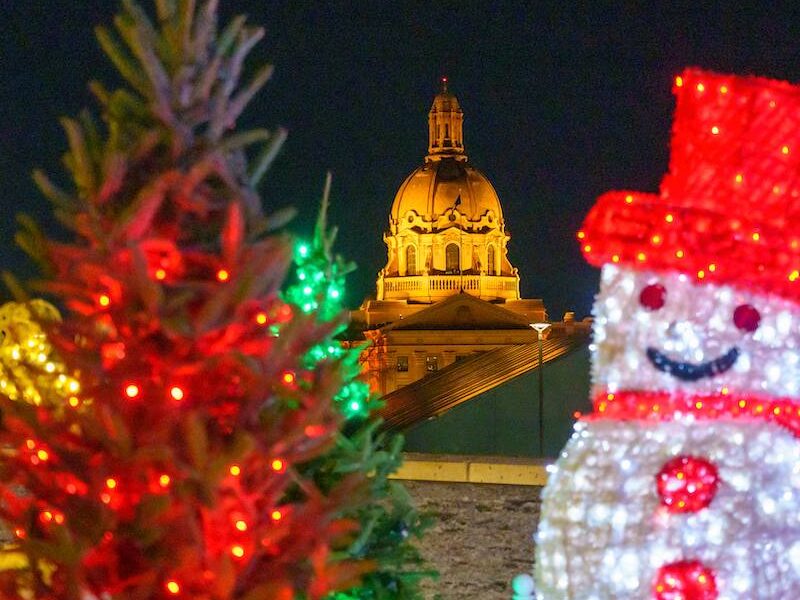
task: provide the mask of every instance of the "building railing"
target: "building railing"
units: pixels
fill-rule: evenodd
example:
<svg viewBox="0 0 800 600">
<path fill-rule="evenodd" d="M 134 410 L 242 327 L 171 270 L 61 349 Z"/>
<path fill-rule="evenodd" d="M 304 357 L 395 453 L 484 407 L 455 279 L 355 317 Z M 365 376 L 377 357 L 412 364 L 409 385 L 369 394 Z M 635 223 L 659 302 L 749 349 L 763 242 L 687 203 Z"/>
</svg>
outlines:
<svg viewBox="0 0 800 600">
<path fill-rule="evenodd" d="M 480 296 L 494 296 L 510 298 L 519 298 L 518 290 L 519 280 L 518 276 L 468 275 L 450 275 L 423 275 L 392 277 L 384 277 L 382 283 L 383 299 L 388 300 L 414 298 L 422 299 L 428 297 L 436 298 L 449 295 L 461 290 Z"/>
</svg>

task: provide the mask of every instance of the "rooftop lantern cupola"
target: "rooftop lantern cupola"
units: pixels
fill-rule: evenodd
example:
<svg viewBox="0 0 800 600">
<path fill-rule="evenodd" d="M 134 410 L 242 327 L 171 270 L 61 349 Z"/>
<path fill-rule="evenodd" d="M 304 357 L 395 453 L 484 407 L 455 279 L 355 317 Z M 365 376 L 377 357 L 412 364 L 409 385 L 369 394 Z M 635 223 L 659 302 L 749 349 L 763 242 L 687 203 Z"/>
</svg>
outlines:
<svg viewBox="0 0 800 600">
<path fill-rule="evenodd" d="M 432 303 L 454 294 L 464 292 L 488 301 L 519 300 L 519 275 L 506 256 L 509 237 L 505 230 L 502 208 L 496 191 L 485 175 L 471 164 L 465 152 L 463 137 L 463 112 L 456 97 L 448 90 L 447 79 L 443 78 L 428 115 L 428 153 L 423 163 L 408 176 L 397 191 L 389 216 L 389 228 L 383 237 L 388 249 L 387 263 L 378 275 L 376 296 L 378 301 L 402 301 L 420 303 Z"/>
<path fill-rule="evenodd" d="M 466 161 L 463 139 L 463 113 L 456 97 L 448 91 L 448 78 L 444 76 L 441 80 L 441 90 L 434 98 L 429 114 L 429 141 L 427 161 L 437 160 L 445 156 L 452 157 L 462 157 Z"/>
</svg>

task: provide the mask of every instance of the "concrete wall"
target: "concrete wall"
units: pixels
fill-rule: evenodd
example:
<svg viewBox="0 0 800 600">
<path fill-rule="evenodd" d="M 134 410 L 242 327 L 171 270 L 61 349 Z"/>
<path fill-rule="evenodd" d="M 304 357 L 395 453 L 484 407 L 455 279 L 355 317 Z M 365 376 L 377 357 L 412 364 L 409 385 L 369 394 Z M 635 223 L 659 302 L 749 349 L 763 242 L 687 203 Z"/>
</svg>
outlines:
<svg viewBox="0 0 800 600">
<path fill-rule="evenodd" d="M 538 457 L 538 368 L 463 403 L 437 418 L 420 424 L 406 432 L 406 450 L 411 452 L 454 454 Z M 589 393 L 590 383 L 588 346 L 556 360 L 546 363 L 543 370 L 544 388 L 544 457 L 556 457 L 572 432 L 575 411 L 586 413 L 590 411 Z"/>
</svg>

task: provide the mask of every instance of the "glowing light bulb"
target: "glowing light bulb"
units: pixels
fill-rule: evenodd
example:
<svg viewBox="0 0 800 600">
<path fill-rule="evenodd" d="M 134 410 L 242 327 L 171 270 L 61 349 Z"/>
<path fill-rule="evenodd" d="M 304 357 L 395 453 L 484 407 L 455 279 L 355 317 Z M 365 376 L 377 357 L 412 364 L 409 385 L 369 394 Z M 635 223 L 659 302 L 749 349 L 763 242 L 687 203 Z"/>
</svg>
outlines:
<svg viewBox="0 0 800 600">
<path fill-rule="evenodd" d="M 242 558 L 245 554 L 245 552 L 244 548 L 240 545 L 234 545 L 231 549 L 231 553 L 234 557 L 238 558 Z"/>
<path fill-rule="evenodd" d="M 180 586 L 175 580 L 171 580 L 166 582 L 165 586 L 169 593 L 176 595 L 176 594 L 180 593 Z"/>
<path fill-rule="evenodd" d="M 155 276 L 157 280 L 163 280 L 165 279 L 167 274 L 165 270 L 160 268 L 155 271 Z"/>
<path fill-rule="evenodd" d="M 103 307 L 106 307 L 110 305 L 110 298 L 107 294 L 103 294 L 99 296 L 98 301 L 99 305 Z"/>
<path fill-rule="evenodd" d="M 237 530 L 243 532 L 247 530 L 247 523 L 243 520 L 240 519 L 235 522 L 235 526 Z"/>
<path fill-rule="evenodd" d="M 229 470 L 230 474 L 234 476 L 239 476 L 241 473 L 241 468 L 237 465 L 232 465 Z"/>
<path fill-rule="evenodd" d="M 125 394 L 130 398 L 134 398 L 138 396 L 140 392 L 139 387 L 135 384 L 128 384 L 125 389 Z"/>
<path fill-rule="evenodd" d="M 179 401 L 183 400 L 185 395 L 183 390 L 177 386 L 173 386 L 170 390 L 170 395 L 174 400 Z"/>
<path fill-rule="evenodd" d="M 264 325 L 267 323 L 268 319 L 267 315 L 265 313 L 261 312 L 256 315 L 255 319 L 258 325 Z"/>
<path fill-rule="evenodd" d="M 165 488 L 169 486 L 171 482 L 171 480 L 170 476 L 166 474 L 162 474 L 159 478 L 159 484 L 160 486 Z"/>
</svg>

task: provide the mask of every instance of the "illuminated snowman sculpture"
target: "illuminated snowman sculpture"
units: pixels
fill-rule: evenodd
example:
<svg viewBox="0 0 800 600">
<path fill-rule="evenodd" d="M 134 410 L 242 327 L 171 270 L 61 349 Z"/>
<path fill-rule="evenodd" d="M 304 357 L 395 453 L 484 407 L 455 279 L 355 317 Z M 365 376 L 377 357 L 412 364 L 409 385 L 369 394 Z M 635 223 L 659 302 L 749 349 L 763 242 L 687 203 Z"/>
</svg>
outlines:
<svg viewBox="0 0 800 600">
<path fill-rule="evenodd" d="M 800 104 L 800 87 L 772 80 L 726 76 L 690 69 L 674 80 L 677 102 L 669 171 L 657 195 L 615 191 L 600 197 L 579 234 L 587 261 L 602 268 L 601 287 L 594 306 L 593 413 L 581 420 L 549 476 L 536 540 L 536 592 L 541 599 L 800 600 Z"/>
</svg>

